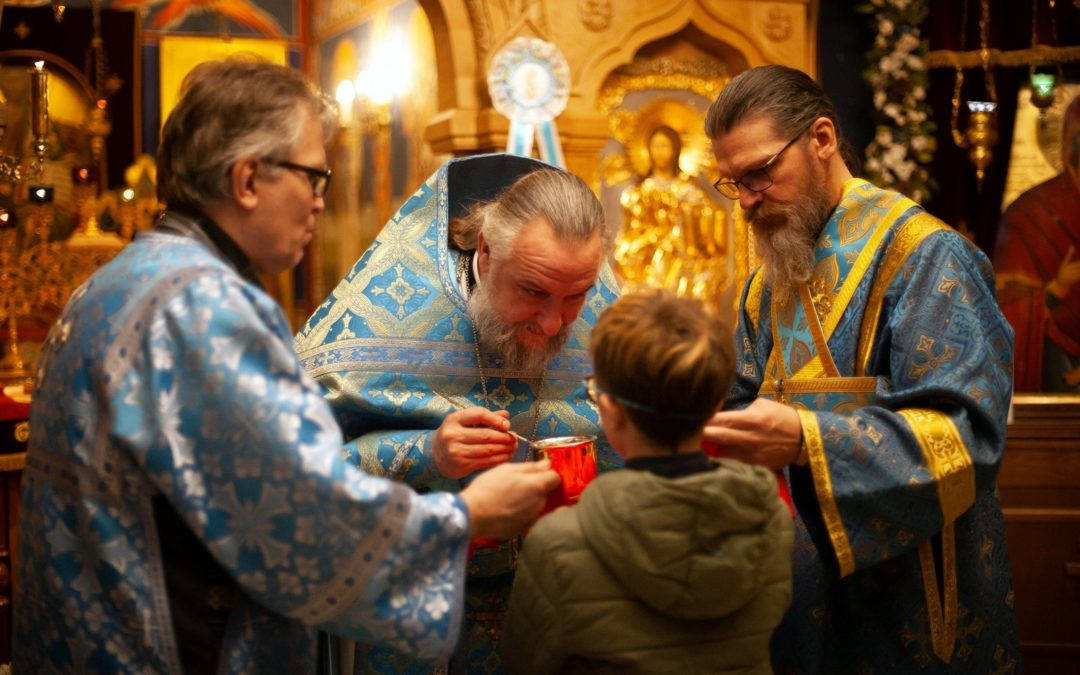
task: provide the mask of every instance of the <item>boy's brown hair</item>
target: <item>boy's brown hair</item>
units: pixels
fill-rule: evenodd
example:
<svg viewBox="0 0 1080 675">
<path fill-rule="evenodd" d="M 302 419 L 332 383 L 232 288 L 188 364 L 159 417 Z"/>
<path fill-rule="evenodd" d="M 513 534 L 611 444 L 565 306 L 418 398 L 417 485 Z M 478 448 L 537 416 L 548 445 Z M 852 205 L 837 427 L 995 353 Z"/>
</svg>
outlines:
<svg viewBox="0 0 1080 675">
<path fill-rule="evenodd" d="M 675 296 L 671 291 L 657 290 L 625 294 L 601 314 L 592 333 L 590 344 L 596 386 L 622 404 L 634 425 L 651 440 L 671 448 L 697 433 L 716 410 L 729 388 L 733 374 L 733 351 L 731 331 L 722 320 L 706 311 L 700 301 Z"/>
</svg>

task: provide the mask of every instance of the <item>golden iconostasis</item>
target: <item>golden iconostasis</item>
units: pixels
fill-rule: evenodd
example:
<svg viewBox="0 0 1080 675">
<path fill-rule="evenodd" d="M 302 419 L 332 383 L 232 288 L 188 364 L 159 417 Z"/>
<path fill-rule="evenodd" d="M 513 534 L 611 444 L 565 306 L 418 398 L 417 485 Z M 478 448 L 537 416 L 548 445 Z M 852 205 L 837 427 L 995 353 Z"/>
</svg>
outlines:
<svg viewBox="0 0 1080 675">
<path fill-rule="evenodd" d="M 738 219 L 732 204 L 713 194 L 714 169 L 703 130 L 705 109 L 730 75 L 757 63 L 781 61 L 813 72 L 813 3 L 625 3 L 617 13 L 610 2 L 450 3 L 373 3 L 363 6 L 332 0 L 316 0 L 312 5 L 312 68 L 322 88 L 334 93 L 342 108 L 341 128 L 331 151 L 335 181 L 322 232 L 311 253 L 314 297 L 322 297 L 346 273 L 397 206 L 448 157 L 505 149 L 508 121 L 493 109 L 486 79 L 493 54 L 516 37 L 540 38 L 554 44 L 570 64 L 569 103 L 558 119 L 558 130 L 568 169 L 588 180 L 600 196 L 609 219 L 623 227 L 621 250 L 636 249 L 616 265 L 628 284 L 661 284 L 701 298 L 714 307 L 732 307 L 752 258 L 745 226 Z M 661 126 L 675 131 L 678 169 L 662 187 L 648 150 L 651 133 Z M 647 194 L 634 217 L 642 236 L 631 231 L 626 201 L 644 188 Z M 757 36 L 747 36 L 745 26 L 760 26 Z"/>
<path fill-rule="evenodd" d="M 297 325 L 347 272 L 395 208 L 450 156 L 505 149 L 508 121 L 493 109 L 486 79 L 492 55 L 516 36 L 550 41 L 570 62 L 569 103 L 557 122 L 568 168 L 589 181 L 603 198 L 611 220 L 622 222 L 621 194 L 638 189 L 649 177 L 647 127 L 669 126 L 679 134 L 680 195 L 692 194 L 699 203 L 676 237 L 660 243 L 654 256 L 670 277 L 665 283 L 706 298 L 722 295 L 726 305 L 746 270 L 748 248 L 729 204 L 719 203 L 707 188 L 711 169 L 701 126 L 706 105 L 729 74 L 758 63 L 783 62 L 813 71 L 814 2 L 751 3 L 744 1 L 667 3 L 627 0 L 616 11 L 612 2 L 523 1 L 458 3 L 441 1 L 253 0 L 204 12 L 179 2 L 157 3 L 147 0 L 93 1 L 86 22 L 63 21 L 56 2 L 10 1 L 4 25 L 16 43 L 31 43 L 54 30 L 48 19 L 69 32 L 82 27 L 87 41 L 109 46 L 108 58 L 81 59 L 66 54 L 68 70 L 83 71 L 90 111 L 99 100 L 112 127 L 104 133 L 107 162 L 126 160 L 142 185 L 153 180 L 152 160 L 158 129 L 173 104 L 183 77 L 197 62 L 245 51 L 305 69 L 340 105 L 340 128 L 329 149 L 334 181 L 319 236 L 296 272 L 266 282 Z M 118 205 L 124 190 L 133 188 L 122 169 L 111 167 L 98 178 L 100 220 L 107 231 L 118 228 L 104 200 L 108 191 Z M 92 28 L 120 14 L 131 24 L 126 56 L 117 56 L 115 34 Z M 37 176 L 52 186 L 57 210 L 62 213 L 73 184 L 63 177 Z M 51 101 L 57 130 L 64 128 L 67 105 Z M 85 121 L 74 121 L 71 143 L 86 142 Z M 34 13 L 40 20 L 24 37 L 21 12 Z M 17 102 L 24 98 L 16 84 L 3 85 Z M 129 142 L 120 152 L 111 149 L 120 138 Z M 53 88 L 60 93 L 62 79 L 57 72 Z M 121 112 L 132 115 L 133 123 L 123 123 Z M 709 278 L 693 287 L 693 277 Z"/>
<path fill-rule="evenodd" d="M 59 55 L 49 107 L 54 116 L 53 150 L 41 180 L 54 186 L 55 227 L 71 233 L 80 207 L 72 206 L 73 183 L 65 178 L 73 166 L 105 160 L 97 210 L 106 231 L 118 229 L 107 195 L 119 207 L 124 189 L 152 190 L 155 136 L 188 69 L 203 60 L 243 50 L 306 70 L 340 105 L 340 126 L 328 152 L 334 178 L 320 232 L 298 270 L 267 282 L 297 326 L 352 266 L 395 209 L 448 157 L 506 149 L 509 121 L 493 107 L 487 79 L 493 56 L 516 37 L 547 41 L 564 56 L 569 67 L 568 101 L 556 121 L 567 168 L 593 185 L 610 220 L 621 228 L 614 264 L 627 285 L 663 285 L 703 299 L 715 309 L 731 308 L 754 260 L 752 239 L 735 206 L 711 189 L 715 168 L 703 130 L 704 111 L 726 81 L 746 67 L 777 62 L 804 69 L 835 89 L 836 71 L 817 73 L 819 64 L 835 64 L 834 49 L 861 63 L 868 55 L 830 42 L 830 54 L 817 54 L 826 37 L 853 31 L 815 1 L 754 2 L 739 0 L 672 2 L 593 0 L 508 0 L 501 2 L 430 0 L 249 0 L 238 7 L 199 12 L 186 5 L 135 0 L 92 3 L 86 21 L 52 21 L 54 6 L 25 0 L 5 5 L 5 43 L 26 47 L 59 25 L 66 32 L 60 41 L 76 43 L 71 31 L 85 32 L 81 49 Z M 898 189 L 930 190 L 924 176 L 942 181 L 971 173 L 970 149 L 953 149 L 947 124 L 937 121 L 937 151 L 928 161 L 946 163 L 948 171 L 934 171 L 913 148 L 933 145 L 932 127 L 888 126 L 889 87 L 879 92 L 873 87 L 873 137 L 891 139 L 866 165 L 893 172 L 880 178 L 908 176 Z M 1053 165 L 1024 159 L 1025 139 L 1053 132 L 1044 112 L 1033 127 L 1022 104 L 1013 117 L 998 115 L 998 137 L 1015 120 L 1011 159 L 1006 148 L 993 147 L 981 204 L 994 200 L 994 215 Z M 936 41 L 937 22 L 904 25 L 906 13 L 886 2 L 874 18 L 849 13 L 883 55 L 919 51 L 901 37 L 919 29 Z M 898 71 L 877 73 L 885 84 L 902 75 L 917 84 L 903 95 L 916 93 L 964 52 L 931 52 L 919 72 L 906 57 Z M 25 67 L 28 49 L 0 52 L 3 92 L 17 104 L 27 88 L 13 66 Z M 104 59 L 91 50 L 95 11 L 106 27 L 119 14 L 130 23 L 126 42 L 103 30 Z M 90 157 L 87 123 L 99 100 L 110 129 L 99 157 Z M 957 218 L 954 223 L 990 253 L 994 223 Z M 904 123 L 949 116 L 923 91 Z M 26 134 L 13 126 L 2 147 L 12 156 L 25 154 Z M 981 86 L 978 64 L 968 69 L 961 97 L 974 97 Z M 20 11 L 38 12 L 48 19 L 23 31 Z M 927 6 L 939 19 L 953 21 L 955 12 Z M 939 190 L 929 204 L 945 203 L 953 191 Z M 1003 110 L 1007 95 L 1005 72 L 998 72 Z M 12 105 L 13 125 L 21 124 L 18 105 Z M 958 131 L 974 125 L 961 113 Z M 39 54 L 62 48 L 38 45 Z M 855 135 L 868 121 L 854 120 Z"/>
</svg>

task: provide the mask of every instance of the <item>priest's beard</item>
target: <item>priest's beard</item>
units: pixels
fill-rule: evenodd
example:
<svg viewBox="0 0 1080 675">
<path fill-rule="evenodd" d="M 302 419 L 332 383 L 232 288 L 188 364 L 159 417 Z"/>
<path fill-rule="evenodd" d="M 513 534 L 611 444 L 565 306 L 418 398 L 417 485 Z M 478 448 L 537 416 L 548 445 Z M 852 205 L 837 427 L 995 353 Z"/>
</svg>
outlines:
<svg viewBox="0 0 1080 675">
<path fill-rule="evenodd" d="M 796 285 L 808 281 L 813 270 L 815 259 L 814 250 L 817 239 L 832 210 L 825 185 L 824 170 L 812 164 L 813 169 L 804 190 L 804 198 L 797 203 L 774 205 L 763 201 L 745 214 L 755 236 L 755 251 L 761 258 L 774 292 L 785 295 L 793 291 Z"/>
<path fill-rule="evenodd" d="M 569 332 L 569 325 L 565 325 L 541 347 L 532 347 L 522 344 L 516 336 L 517 331 L 525 329 L 525 323 L 510 323 L 503 320 L 495 310 L 487 287 L 478 283 L 468 300 L 468 314 L 474 325 L 481 347 L 485 353 L 495 353 L 501 356 L 507 369 L 532 374 L 540 374 L 548 363 L 565 345 Z"/>
</svg>

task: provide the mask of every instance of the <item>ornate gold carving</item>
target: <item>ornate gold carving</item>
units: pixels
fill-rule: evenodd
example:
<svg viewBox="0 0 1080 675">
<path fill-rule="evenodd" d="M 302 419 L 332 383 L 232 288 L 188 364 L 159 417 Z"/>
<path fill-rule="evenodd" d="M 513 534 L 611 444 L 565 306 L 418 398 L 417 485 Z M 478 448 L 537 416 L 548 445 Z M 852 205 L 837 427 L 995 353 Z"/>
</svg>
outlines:
<svg viewBox="0 0 1080 675">
<path fill-rule="evenodd" d="M 702 114 L 685 103 L 668 100 L 660 100 L 635 111 L 621 108 L 608 113 L 609 129 L 612 136 L 624 146 L 622 154 L 626 156 L 626 164 L 609 160 L 609 166 L 613 169 L 627 169 L 642 177 L 649 175 L 651 164 L 647 143 L 653 131 L 660 125 L 668 126 L 678 131 L 683 144 L 679 158 L 679 169 L 691 176 L 703 174 L 711 175 L 714 163 L 709 142 L 703 131 L 704 122 Z M 612 185 L 627 179 L 628 175 L 619 180 L 615 176 L 602 173 L 601 177 L 607 185 Z"/>
<path fill-rule="evenodd" d="M 710 57 L 682 60 L 677 60 L 666 56 L 636 61 L 616 70 L 603 88 L 598 104 L 601 112 L 607 114 L 620 105 L 628 92 L 652 89 L 673 89 L 690 91 L 713 101 L 730 79 L 726 64 L 720 60 Z"/>
<path fill-rule="evenodd" d="M 541 0 L 466 0 L 466 7 L 473 29 L 478 63 L 485 64 L 494 48 L 500 47 L 514 37 L 531 36 L 548 40 L 550 31 L 542 11 Z"/>
<path fill-rule="evenodd" d="M 8 228 L 0 232 L 0 318 L 7 330 L 5 359 L 0 362 L 0 380 L 23 380 L 33 372 L 33 364 L 22 360 L 18 352 L 20 325 L 27 322 L 48 325 L 55 320 L 71 295 L 96 269 L 110 260 L 127 242 L 139 225 L 148 227 L 157 208 L 156 196 L 140 200 L 138 186 L 120 192 L 120 198 L 112 192 L 105 192 L 99 197 L 94 196 L 94 184 L 73 186 L 72 195 L 79 226 L 65 239 L 53 239 L 54 205 L 50 202 L 24 204 L 24 221 L 18 228 Z M 96 221 L 109 209 L 123 236 L 100 230 Z"/>
<path fill-rule="evenodd" d="M 770 41 L 780 43 L 788 40 L 792 34 L 794 26 L 794 20 L 791 14 L 786 9 L 779 7 L 773 7 L 768 9 L 762 23 L 762 32 Z"/>
<path fill-rule="evenodd" d="M 28 421 L 23 421 L 16 424 L 14 430 L 14 437 L 17 442 L 24 443 L 28 441 L 29 435 L 29 425 Z"/>
<path fill-rule="evenodd" d="M 579 15 L 584 26 L 594 32 L 599 32 L 605 30 L 610 26 L 612 15 L 612 5 L 611 0 L 579 0 L 578 7 Z"/>
<path fill-rule="evenodd" d="M 614 255 L 618 270 L 628 285 L 638 284 L 669 288 L 679 294 L 698 298 L 715 306 L 720 293 L 730 285 L 731 281 L 726 269 L 727 213 L 714 205 L 699 186 L 687 174 L 680 173 L 666 177 L 651 175 L 639 184 L 623 190 L 620 202 L 624 213 L 622 230 L 617 240 Z"/>
<path fill-rule="evenodd" d="M 623 227 L 642 230 L 638 235 L 626 230 L 620 237 L 625 253 L 635 254 L 637 273 L 623 272 L 626 281 L 667 287 L 705 300 L 714 307 L 725 301 L 739 302 L 732 288 L 741 286 L 747 276 L 749 256 L 747 226 L 730 203 L 719 199 L 708 185 L 715 179 L 715 162 L 704 128 L 704 108 L 730 79 L 725 63 L 704 52 L 643 56 L 611 73 L 598 97 L 598 109 L 607 116 L 611 136 L 623 146 L 607 153 L 600 159 L 601 190 L 638 180 L 622 192 Z M 668 126 L 678 133 L 680 144 L 676 171 L 657 171 L 649 152 L 649 143 L 660 126 Z M 626 96 L 635 92 L 648 92 L 645 98 L 637 97 L 625 105 Z M 664 91 L 685 91 L 691 95 L 664 95 Z"/>
<path fill-rule="evenodd" d="M 478 62 L 484 63 L 493 41 L 491 19 L 488 9 L 488 3 L 484 0 L 466 0 L 466 6 L 473 28 Z"/>
<path fill-rule="evenodd" d="M 329 37 L 347 27 L 354 26 L 372 15 L 375 8 L 368 3 L 355 2 L 351 0 L 313 0 L 310 11 L 312 35 L 315 40 L 319 40 Z M 139 10 L 143 12 L 148 5 L 141 5 Z"/>
</svg>

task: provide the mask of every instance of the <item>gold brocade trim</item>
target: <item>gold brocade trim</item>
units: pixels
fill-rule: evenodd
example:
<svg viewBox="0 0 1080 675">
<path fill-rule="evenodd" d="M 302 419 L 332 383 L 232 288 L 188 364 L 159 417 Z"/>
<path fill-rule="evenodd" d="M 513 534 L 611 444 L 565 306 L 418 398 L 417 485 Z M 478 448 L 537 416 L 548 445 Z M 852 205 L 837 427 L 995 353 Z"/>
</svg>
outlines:
<svg viewBox="0 0 1080 675">
<path fill-rule="evenodd" d="M 766 362 L 765 374 L 772 372 L 776 373 L 778 377 L 783 378 L 787 373 L 782 350 L 782 341 L 780 338 L 779 329 L 777 301 L 777 297 L 774 293 L 771 297 L 770 316 L 772 335 L 773 347 Z M 783 402 L 782 393 L 778 400 Z M 774 364 L 774 369 L 770 369 Z"/>
<path fill-rule="evenodd" d="M 890 244 L 877 274 L 863 315 L 856 361 L 856 375 L 865 375 L 873 345 L 882 304 L 886 292 L 897 272 L 920 243 L 929 235 L 940 230 L 948 229 L 948 226 L 928 213 L 923 212 L 913 216 L 903 224 Z"/>
<path fill-rule="evenodd" d="M 857 288 L 866 274 L 883 238 L 900 216 L 911 207 L 916 206 L 915 202 L 905 197 L 900 197 L 880 220 L 876 228 L 862 248 L 833 301 L 831 310 L 823 322 L 823 329 L 826 339 L 830 337 L 841 319 Z"/>
<path fill-rule="evenodd" d="M 815 488 L 821 510 L 821 514 L 836 556 L 841 578 L 850 574 L 855 570 L 854 556 L 835 499 L 824 450 L 824 446 L 816 416 L 813 412 L 801 409 L 796 409 L 799 415 Z"/>
<path fill-rule="evenodd" d="M 957 630 L 958 602 L 954 524 L 949 523 L 943 527 L 941 534 L 942 550 L 942 566 L 944 577 L 943 598 L 939 598 L 932 543 L 931 538 L 921 542 L 918 549 L 932 648 L 934 652 L 943 662 L 948 663 L 954 650 Z"/>
<path fill-rule="evenodd" d="M 770 310 L 770 317 L 772 333 L 772 339 L 774 347 L 772 351 L 779 366 L 778 373 L 785 374 L 787 373 L 781 346 L 782 340 L 779 332 L 778 307 L 777 297 L 774 293 L 771 297 Z"/>
<path fill-rule="evenodd" d="M 782 385 L 784 394 L 852 393 L 872 393 L 876 392 L 877 377 L 821 377 L 812 379 L 784 379 Z M 774 380 L 764 380 L 759 390 L 759 394 L 773 395 L 778 393 L 778 388 Z"/>
<path fill-rule="evenodd" d="M 810 332 L 821 363 L 823 373 L 828 377 L 839 377 L 840 373 L 837 369 L 828 346 L 820 321 L 807 284 L 803 283 L 799 287 L 799 293 Z"/>
<path fill-rule="evenodd" d="M 863 178 L 855 177 L 851 177 L 844 182 L 842 186 L 842 195 L 846 196 L 849 191 L 864 187 L 864 189 L 870 189 L 874 187 L 870 182 Z"/>
<path fill-rule="evenodd" d="M 908 408 L 897 411 L 911 429 L 922 451 L 925 462 L 937 488 L 944 523 L 952 523 L 974 503 L 975 493 L 975 480 L 972 460 L 954 423 L 948 416 L 936 410 L 919 408 Z"/>
<path fill-rule="evenodd" d="M 775 366 L 776 356 L 776 352 L 778 348 L 775 343 L 766 362 L 762 377 L 768 378 L 772 377 L 774 378 L 778 376 L 783 377 L 787 373 L 776 370 Z"/>
<path fill-rule="evenodd" d="M 760 318 L 761 301 L 764 283 L 763 280 L 765 275 L 764 268 L 759 268 L 751 280 L 747 296 L 747 300 L 745 304 L 746 310 L 751 320 L 751 325 L 755 332 L 758 330 L 758 322 Z"/>
<path fill-rule="evenodd" d="M 821 360 L 820 355 L 815 354 L 800 370 L 798 375 L 799 379 L 816 379 L 825 376 L 825 370 Z"/>
</svg>

